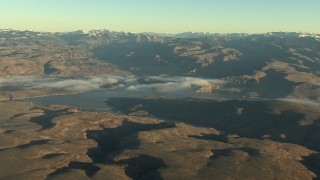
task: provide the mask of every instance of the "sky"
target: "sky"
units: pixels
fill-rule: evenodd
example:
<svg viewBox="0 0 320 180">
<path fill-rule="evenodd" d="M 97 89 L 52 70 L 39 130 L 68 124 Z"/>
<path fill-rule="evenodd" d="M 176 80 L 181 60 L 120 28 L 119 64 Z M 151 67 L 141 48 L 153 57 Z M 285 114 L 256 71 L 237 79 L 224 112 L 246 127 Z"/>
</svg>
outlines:
<svg viewBox="0 0 320 180">
<path fill-rule="evenodd" d="M 303 32 L 320 33 L 320 0 L 0 0 L 0 29 L 10 28 L 15 29 L 26 30 L 60 32 L 67 31 L 101 29 L 107 29 L 115 31 L 136 32 L 176 33 L 189 31 L 196 32 L 227 33 L 261 33 L 278 31 Z"/>
</svg>

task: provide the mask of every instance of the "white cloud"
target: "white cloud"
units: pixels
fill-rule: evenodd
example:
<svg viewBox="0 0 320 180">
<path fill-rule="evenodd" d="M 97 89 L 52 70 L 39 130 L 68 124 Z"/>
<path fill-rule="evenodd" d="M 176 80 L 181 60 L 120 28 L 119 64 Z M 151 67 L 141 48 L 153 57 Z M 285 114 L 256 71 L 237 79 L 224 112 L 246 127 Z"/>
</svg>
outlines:
<svg viewBox="0 0 320 180">
<path fill-rule="evenodd" d="M 95 90 L 111 85 L 117 84 L 117 87 L 126 87 L 127 90 L 133 91 L 144 90 L 148 90 L 165 93 L 177 91 L 185 89 L 194 89 L 199 87 L 208 86 L 217 83 L 225 83 L 224 81 L 215 79 L 206 79 L 190 77 L 180 77 L 176 76 L 172 77 L 167 75 L 156 76 L 142 77 L 143 80 L 148 83 L 144 84 L 138 82 L 139 77 L 131 76 L 126 77 L 108 76 L 93 76 L 77 78 L 61 78 L 53 77 L 47 78 L 35 76 L 20 76 L 12 77 L 0 78 L 0 87 L 7 86 L 18 86 L 22 88 L 59 88 L 64 89 L 68 91 L 88 91 Z"/>
<path fill-rule="evenodd" d="M 289 98 L 288 98 L 282 98 L 278 100 L 284 101 L 296 103 L 306 105 L 315 106 L 320 107 L 320 103 L 315 101 L 313 101 L 306 99 Z"/>
<path fill-rule="evenodd" d="M 24 86 L 34 84 L 36 82 L 44 81 L 44 79 L 42 77 L 38 76 L 11 76 L 7 77 L 4 77 L 0 78 L 0 87 L 9 86 Z M 47 80 L 49 80 L 48 78 Z"/>
<path fill-rule="evenodd" d="M 109 85 L 117 84 L 122 78 L 118 77 L 87 77 L 89 78 L 79 79 L 73 79 L 61 80 L 54 82 L 42 83 L 33 87 L 39 88 L 43 87 L 52 88 L 62 88 L 69 91 L 86 91 L 95 90 L 99 89 L 104 86 Z"/>
<path fill-rule="evenodd" d="M 110 76 L 100 76 L 94 77 L 96 76 L 78 78 L 74 78 L 64 79 L 55 77 L 47 78 L 36 76 L 17 76 L 13 77 L 10 77 L 0 78 L 0 87 L 11 86 L 18 86 L 22 88 L 59 88 L 64 89 L 70 91 L 86 91 L 95 90 L 100 88 L 104 86 L 112 85 L 124 80 L 124 78 L 122 77 Z"/>
<path fill-rule="evenodd" d="M 172 77 L 165 75 L 159 75 L 161 76 L 156 76 L 144 77 L 143 79 L 144 81 L 148 81 L 148 84 L 144 84 L 132 85 L 128 87 L 128 90 L 138 90 L 147 89 L 156 91 L 164 93 L 166 92 L 170 92 L 177 91 L 185 89 L 193 89 L 199 87 L 210 86 L 217 83 L 225 83 L 225 81 L 214 79 L 207 79 L 188 77 Z"/>
</svg>

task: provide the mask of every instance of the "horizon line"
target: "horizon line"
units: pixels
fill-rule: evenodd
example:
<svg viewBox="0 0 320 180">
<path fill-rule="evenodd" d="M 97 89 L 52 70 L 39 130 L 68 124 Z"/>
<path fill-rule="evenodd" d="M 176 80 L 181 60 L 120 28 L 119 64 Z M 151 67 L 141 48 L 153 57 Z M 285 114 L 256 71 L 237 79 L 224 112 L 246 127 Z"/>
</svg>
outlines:
<svg viewBox="0 0 320 180">
<path fill-rule="evenodd" d="M 121 32 L 125 33 L 142 34 L 151 34 L 149 33 L 155 34 L 174 35 L 185 33 L 195 33 L 214 34 L 247 34 L 251 35 L 258 34 L 279 33 L 299 33 L 316 34 L 320 34 L 320 33 L 311 32 L 305 31 L 280 31 L 282 30 L 276 31 L 257 32 L 254 33 L 242 32 L 218 32 L 198 31 L 183 31 L 176 33 L 157 32 L 143 32 L 125 31 L 120 31 L 103 28 L 99 29 L 94 29 L 88 30 L 78 29 L 67 31 L 52 31 L 42 30 L 24 29 L 6 28 L 0 28 L 0 30 L 4 30 L 23 31 L 39 32 L 46 33 L 68 33 L 73 32 L 82 31 L 85 33 L 89 33 L 87 32 L 93 31 L 106 30 L 112 32 Z"/>
</svg>

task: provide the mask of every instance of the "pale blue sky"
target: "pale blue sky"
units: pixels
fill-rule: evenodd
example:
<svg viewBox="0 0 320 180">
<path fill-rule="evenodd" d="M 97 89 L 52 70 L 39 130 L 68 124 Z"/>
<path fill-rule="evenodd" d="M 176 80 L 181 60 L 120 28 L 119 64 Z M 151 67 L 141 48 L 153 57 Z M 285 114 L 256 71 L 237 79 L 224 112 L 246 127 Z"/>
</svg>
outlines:
<svg viewBox="0 0 320 180">
<path fill-rule="evenodd" d="M 188 31 L 222 33 L 240 32 L 253 33 L 259 33 L 273 31 L 299 31 L 320 33 L 320 0 L 0 0 L 0 28 L 27 29 L 41 31 L 71 31 L 81 29 L 85 30 L 96 29 L 109 29 L 117 31 L 136 32 L 154 32 L 175 33 Z"/>
</svg>

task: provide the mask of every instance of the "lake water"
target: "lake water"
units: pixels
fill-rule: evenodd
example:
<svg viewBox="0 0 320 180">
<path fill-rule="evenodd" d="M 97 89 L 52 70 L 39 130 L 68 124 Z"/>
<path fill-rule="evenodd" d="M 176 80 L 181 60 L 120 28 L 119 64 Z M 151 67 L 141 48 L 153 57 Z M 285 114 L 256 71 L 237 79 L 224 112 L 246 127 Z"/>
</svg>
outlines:
<svg viewBox="0 0 320 180">
<path fill-rule="evenodd" d="M 66 105 L 76 107 L 80 109 L 87 110 L 107 112 L 113 111 L 111 107 L 107 105 L 106 101 L 110 98 L 117 97 L 156 97 L 179 98 L 185 98 L 189 97 L 196 98 L 215 98 L 211 94 L 195 92 L 193 89 L 181 89 L 177 91 L 165 92 L 159 92 L 149 89 L 142 89 L 134 91 L 128 89 L 124 87 L 120 88 L 104 90 L 93 91 L 77 94 L 72 94 L 51 96 L 47 96 L 35 98 L 26 99 L 26 101 L 43 105 Z"/>
</svg>

